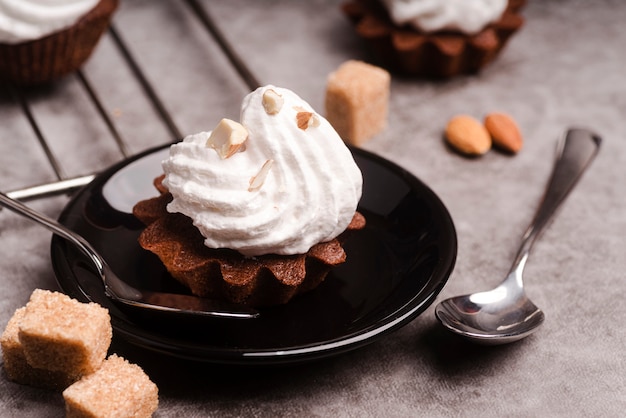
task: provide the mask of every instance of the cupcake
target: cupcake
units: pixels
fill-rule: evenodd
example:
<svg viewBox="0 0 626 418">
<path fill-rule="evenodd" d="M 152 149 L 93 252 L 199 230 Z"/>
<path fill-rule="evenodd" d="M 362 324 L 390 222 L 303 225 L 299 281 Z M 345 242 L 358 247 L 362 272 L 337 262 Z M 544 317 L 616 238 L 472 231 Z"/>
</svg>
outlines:
<svg viewBox="0 0 626 418">
<path fill-rule="evenodd" d="M 62 77 L 78 69 L 89 57 L 104 31 L 109 27 L 111 17 L 118 4 L 118 0 L 0 0 L 0 79 L 18 84 L 29 85 L 45 83 Z"/>
<path fill-rule="evenodd" d="M 342 245 L 350 231 L 363 228 L 366 220 L 356 210 L 362 191 L 362 176 L 349 150 L 329 122 L 311 108 L 305 101 L 289 90 L 266 85 L 249 94 L 243 101 L 240 122 L 224 119 L 211 131 L 191 135 L 170 147 L 170 156 L 162 163 L 164 176 L 155 182 L 161 196 L 137 203 L 133 213 L 147 225 L 139 237 L 139 244 L 159 257 L 171 275 L 198 296 L 215 298 L 257 307 L 287 303 L 294 296 L 313 289 L 322 282 L 332 267 L 344 262 L 347 257 Z"/>
<path fill-rule="evenodd" d="M 522 27 L 524 21 L 519 12 L 526 0 L 350 0 L 341 8 L 355 26 L 357 34 L 369 44 L 375 58 L 379 64 L 398 74 L 431 78 L 448 78 L 456 75 L 476 73 L 495 59 L 513 34 Z"/>
</svg>

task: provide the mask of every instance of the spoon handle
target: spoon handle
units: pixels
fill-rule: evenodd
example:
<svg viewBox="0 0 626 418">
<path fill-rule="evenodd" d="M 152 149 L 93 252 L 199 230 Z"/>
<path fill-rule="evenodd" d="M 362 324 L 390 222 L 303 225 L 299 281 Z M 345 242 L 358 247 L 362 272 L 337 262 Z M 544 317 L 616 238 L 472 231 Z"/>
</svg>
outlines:
<svg viewBox="0 0 626 418">
<path fill-rule="evenodd" d="M 543 198 L 532 222 L 524 234 L 521 246 L 512 267 L 511 272 L 523 267 L 533 245 L 538 237 L 553 217 L 559 207 L 574 187 L 583 173 L 598 153 L 601 140 L 599 136 L 585 129 L 576 128 L 568 130 L 566 134 L 558 144 L 556 157 L 552 173 Z"/>
</svg>

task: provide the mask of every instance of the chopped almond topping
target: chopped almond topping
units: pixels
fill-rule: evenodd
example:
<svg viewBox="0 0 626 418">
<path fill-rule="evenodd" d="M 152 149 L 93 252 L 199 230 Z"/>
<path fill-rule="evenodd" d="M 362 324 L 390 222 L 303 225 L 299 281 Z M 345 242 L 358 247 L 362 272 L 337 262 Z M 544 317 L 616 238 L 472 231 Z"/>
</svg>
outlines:
<svg viewBox="0 0 626 418">
<path fill-rule="evenodd" d="M 316 114 L 306 111 L 300 111 L 296 116 L 297 125 L 299 129 L 305 130 L 310 127 L 314 127 L 319 126 L 319 120 Z"/>
<path fill-rule="evenodd" d="M 269 172 L 273 164 L 274 160 L 268 159 L 263 165 L 258 173 L 250 179 L 248 191 L 253 192 L 251 191 L 256 191 L 260 189 L 264 183 Z"/>
<path fill-rule="evenodd" d="M 228 158 L 235 154 L 242 146 L 248 137 L 248 131 L 244 126 L 237 122 L 227 119 L 222 119 L 211 133 L 206 143 L 206 146 L 215 149 L 222 159 Z"/>
<path fill-rule="evenodd" d="M 282 96 L 272 89 L 269 89 L 264 92 L 263 96 L 262 101 L 263 106 L 267 114 L 272 115 L 279 113 L 284 103 Z"/>
</svg>

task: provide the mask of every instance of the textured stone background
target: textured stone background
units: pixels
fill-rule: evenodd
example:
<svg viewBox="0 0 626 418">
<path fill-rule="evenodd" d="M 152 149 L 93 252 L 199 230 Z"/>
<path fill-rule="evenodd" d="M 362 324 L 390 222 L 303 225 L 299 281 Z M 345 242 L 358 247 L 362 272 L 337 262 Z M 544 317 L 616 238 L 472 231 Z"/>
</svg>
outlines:
<svg viewBox="0 0 626 418">
<path fill-rule="evenodd" d="M 457 266 L 439 298 L 494 287 L 508 270 L 520 238 L 531 219 L 550 173 L 556 141 L 570 125 L 594 128 L 604 139 L 601 153 L 534 250 L 525 273 L 528 295 L 546 312 L 546 322 L 534 336 L 513 345 L 488 348 L 470 345 L 446 333 L 435 320 L 432 307 L 398 332 L 350 354 L 305 366 L 252 370 L 192 364 L 133 349 L 117 340 L 113 349 L 144 367 L 161 389 L 159 417 L 224 416 L 531 416 L 621 416 L 626 408 L 626 329 L 625 278 L 626 190 L 623 182 L 626 164 L 626 30 L 626 3 L 618 0 L 530 0 L 524 12 L 527 22 L 497 61 L 479 75 L 439 83 L 393 78 L 388 129 L 363 146 L 406 168 L 430 186 L 443 200 L 455 221 L 459 243 Z M 233 71 L 223 54 L 182 2 L 134 1 L 124 1 L 114 20 L 115 27 L 151 81 L 184 134 L 212 128 L 223 117 L 235 118 L 247 88 Z M 322 111 L 326 75 L 350 57 L 367 59 L 367 53 L 340 12 L 337 1 L 321 0 L 303 2 L 234 0 L 227 2 L 204 2 L 218 21 L 221 28 L 261 81 L 293 89 Z M 68 177 L 102 170 L 123 158 L 75 76 L 47 88 L 26 93 L 35 116 Z M 173 140 L 137 84 L 108 34 L 84 69 L 132 152 Z M 5 325 L 15 309 L 23 305 L 34 288 L 57 289 L 49 257 L 49 233 L 5 210 L 0 214 L 0 329 Z M 56 179 L 23 114 L 4 87 L 0 85 L 0 189 L 7 190 Z M 517 119 L 526 139 L 525 148 L 515 157 L 492 152 L 479 159 L 467 159 L 449 151 L 442 141 L 442 130 L 448 118 L 460 112 L 480 117 L 492 110 L 507 111 Z M 0 416 L 63 416 L 61 395 L 9 383 L 0 371 Z M 56 217 L 68 200 L 65 196 L 31 202 L 31 206 Z"/>
</svg>

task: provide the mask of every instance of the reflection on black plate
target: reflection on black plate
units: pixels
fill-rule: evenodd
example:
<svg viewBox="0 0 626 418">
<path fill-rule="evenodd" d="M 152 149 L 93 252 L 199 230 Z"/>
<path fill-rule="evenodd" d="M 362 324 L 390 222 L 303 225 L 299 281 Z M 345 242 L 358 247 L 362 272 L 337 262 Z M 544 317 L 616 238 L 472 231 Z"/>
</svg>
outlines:
<svg viewBox="0 0 626 418">
<path fill-rule="evenodd" d="M 128 311 L 106 297 L 102 284 L 79 252 L 60 238 L 53 237 L 51 255 L 57 279 L 64 292 L 81 301 L 95 301 L 109 309 L 116 335 L 135 345 L 171 355 L 207 362 L 249 364 L 294 363 L 330 356 L 363 346 L 411 321 L 431 304 L 444 285 L 455 264 L 457 246 L 455 230 L 447 209 L 431 190 L 409 173 L 384 159 L 362 150 L 352 149 L 356 160 L 363 173 L 364 187 L 359 209 L 367 218 L 367 227 L 351 236 L 346 246 L 347 262 L 333 270 L 318 288 L 282 306 L 262 309 L 260 318 L 251 320 L 178 318 L 174 319 Z M 142 227 L 129 212 L 135 202 L 155 194 L 151 181 L 161 173 L 160 161 L 166 155 L 167 146 L 145 152 L 111 168 L 99 176 L 71 200 L 61 215 L 60 222 L 84 236 L 104 257 L 121 278 L 139 288 L 186 293 L 167 273 L 157 258 L 139 247 L 136 240 Z"/>
</svg>

